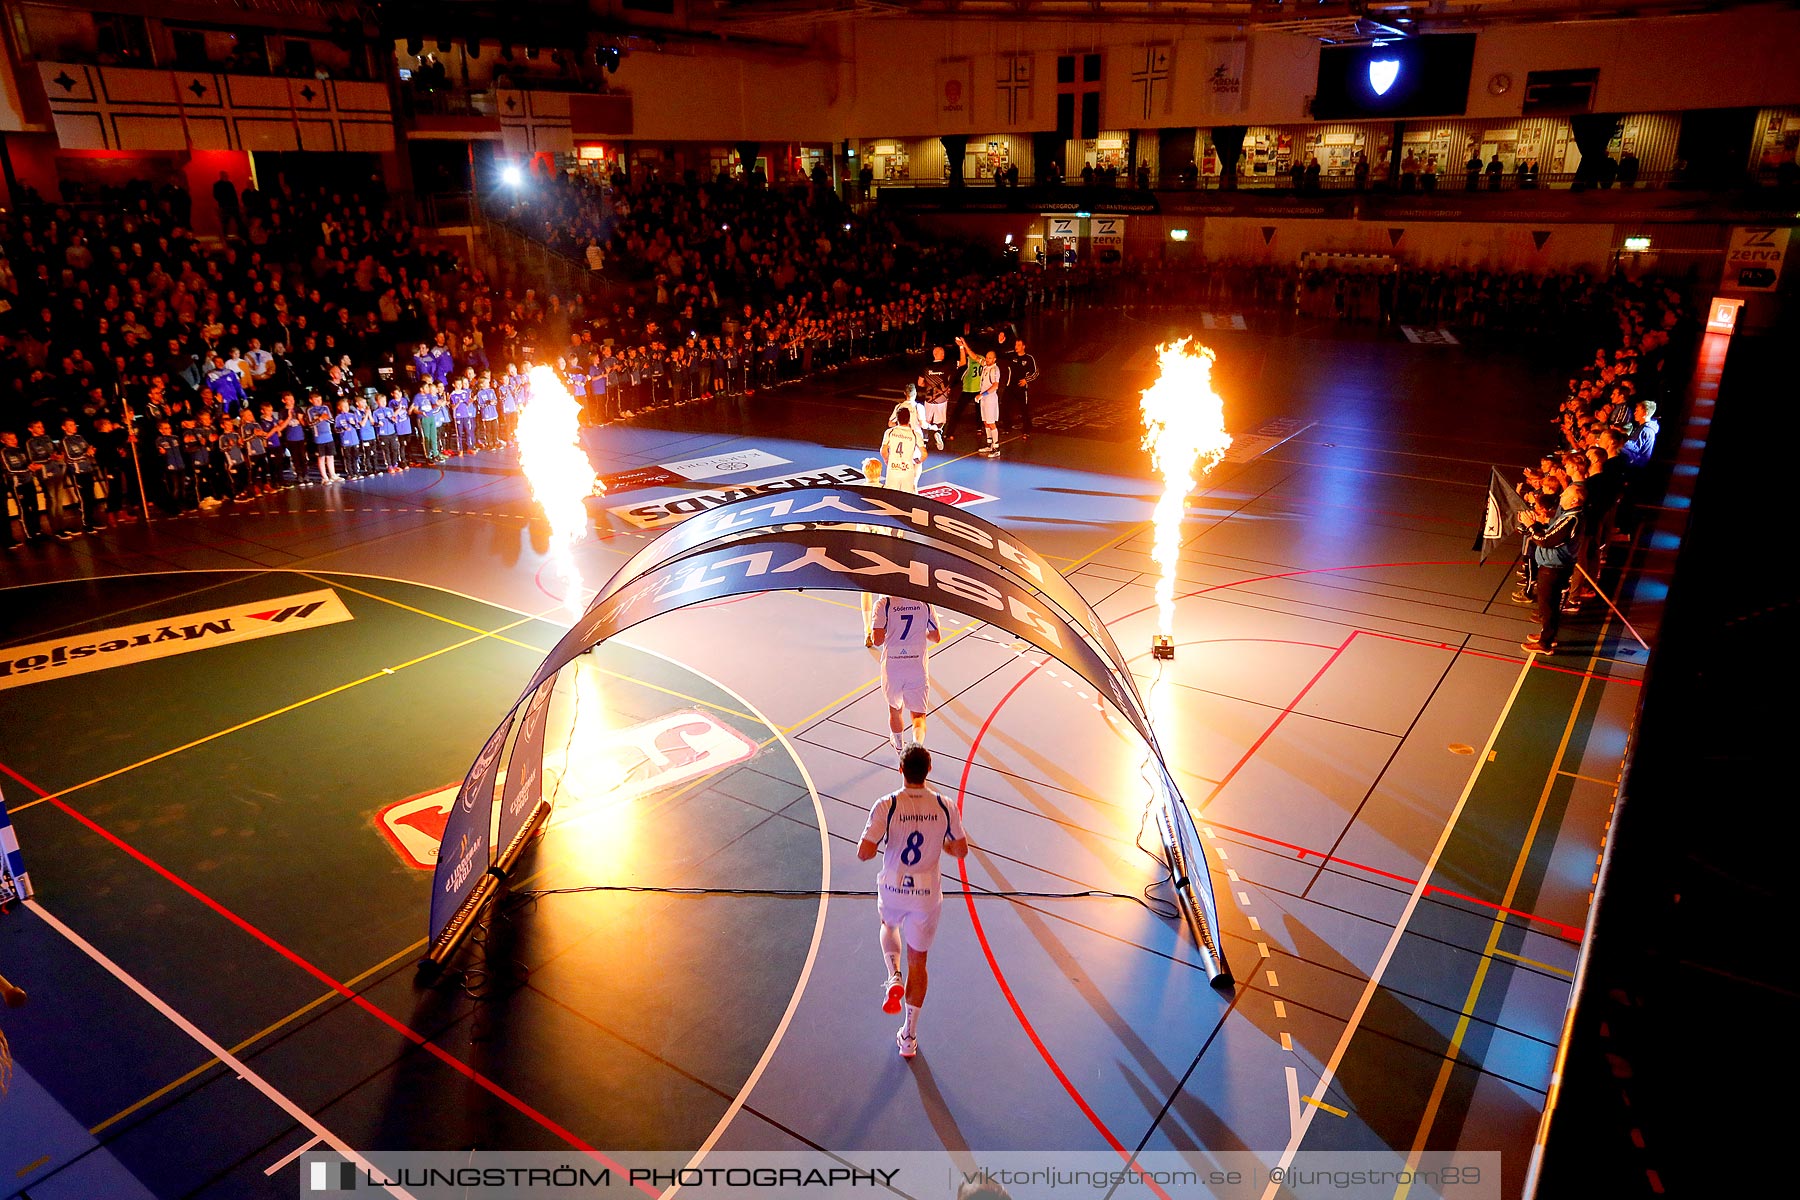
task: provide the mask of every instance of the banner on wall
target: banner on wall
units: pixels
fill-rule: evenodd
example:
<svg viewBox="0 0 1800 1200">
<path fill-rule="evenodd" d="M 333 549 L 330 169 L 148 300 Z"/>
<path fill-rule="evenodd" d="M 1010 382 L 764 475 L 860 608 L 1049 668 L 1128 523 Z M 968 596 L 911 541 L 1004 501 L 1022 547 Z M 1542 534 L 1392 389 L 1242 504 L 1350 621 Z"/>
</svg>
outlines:
<svg viewBox="0 0 1800 1200">
<path fill-rule="evenodd" d="M 971 62 L 967 59 L 947 59 L 938 61 L 935 67 L 936 109 L 939 128 L 946 130 L 973 127 L 974 121 Z"/>
<path fill-rule="evenodd" d="M 1172 107 L 1174 62 L 1174 47 L 1167 43 L 1151 43 L 1134 47 L 1135 64 L 1130 77 L 1134 98 L 1133 108 L 1140 118 L 1147 121 L 1169 113 Z"/>
<path fill-rule="evenodd" d="M 1047 234 L 1050 239 L 1064 239 L 1073 240 L 1079 238 L 1079 218 L 1073 217 L 1048 217 L 1047 222 Z"/>
<path fill-rule="evenodd" d="M 1246 101 L 1245 75 L 1248 43 L 1240 40 L 1208 41 L 1205 62 L 1206 73 L 1204 85 L 1209 113 L 1222 115 L 1239 113 L 1244 110 Z"/>
<path fill-rule="evenodd" d="M 493 888 L 464 888 L 467 875 L 479 868 L 487 879 L 502 879 L 516 861 L 517 843 L 503 856 L 470 854 L 470 839 L 490 825 L 497 754 L 518 712 L 579 655 L 645 620 L 692 605 L 777 590 L 851 590 L 915 598 L 989 623 L 1041 649 L 1089 685 L 1129 721 L 1149 748 L 1147 776 L 1179 908 L 1199 944 L 1202 963 L 1215 985 L 1231 979 L 1218 939 L 1217 910 L 1204 851 L 1194 820 L 1167 764 L 1125 656 L 1080 593 L 1038 554 L 982 518 L 923 497 L 884 489 L 825 487 L 779 495 L 748 497 L 686 521 L 635 554 L 594 598 L 586 612 L 552 649 L 472 767 L 446 831 L 434 878 L 430 962 L 441 965 L 456 947 Z M 509 779 L 527 768 L 520 755 L 532 755 L 541 770 L 542 742 L 527 746 L 521 736 L 506 767 Z M 489 815 L 472 815 L 457 829 L 466 796 Z"/>
<path fill-rule="evenodd" d="M 1115 216 L 1095 216 L 1090 219 L 1090 242 L 1093 261 L 1099 265 L 1122 263 L 1124 240 L 1124 218 Z"/>
<path fill-rule="evenodd" d="M 1773 292 L 1777 288 L 1791 233 L 1790 228 L 1775 226 L 1745 226 L 1732 229 L 1721 286 L 1731 290 Z"/>
<path fill-rule="evenodd" d="M 1007 131 L 1030 126 L 1033 116 L 1034 56 L 1027 53 L 997 55 L 995 62 L 995 119 L 998 127 Z"/>
</svg>

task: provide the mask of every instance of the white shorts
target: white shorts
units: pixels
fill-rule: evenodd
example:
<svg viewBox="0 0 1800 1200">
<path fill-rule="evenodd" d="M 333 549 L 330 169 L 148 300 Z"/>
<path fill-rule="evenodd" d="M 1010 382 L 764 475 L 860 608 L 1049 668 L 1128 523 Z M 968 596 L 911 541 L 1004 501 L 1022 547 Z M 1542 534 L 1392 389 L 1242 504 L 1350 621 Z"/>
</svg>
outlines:
<svg viewBox="0 0 1800 1200">
<path fill-rule="evenodd" d="M 912 713 L 925 713 L 928 702 L 928 679 L 924 659 L 912 658 L 908 659 L 883 660 L 882 677 L 883 694 L 890 709 L 903 708 Z"/>
<path fill-rule="evenodd" d="M 941 428 L 947 421 L 948 401 L 936 401 L 925 404 L 925 420 L 928 425 Z"/>
<path fill-rule="evenodd" d="M 923 953 L 929 951 L 935 939 L 943 908 L 941 900 L 930 903 L 927 907 L 913 907 L 897 901 L 891 905 L 883 897 L 878 897 L 878 915 L 883 924 L 898 930 L 907 950 Z"/>
<path fill-rule="evenodd" d="M 979 411 L 982 422 L 987 425 L 997 425 L 999 418 L 999 401 L 997 393 L 983 392 L 978 399 Z"/>
<path fill-rule="evenodd" d="M 914 493 L 918 492 L 919 465 L 915 463 L 902 466 L 898 464 L 890 466 L 886 471 L 885 486 L 891 489 Z"/>
</svg>

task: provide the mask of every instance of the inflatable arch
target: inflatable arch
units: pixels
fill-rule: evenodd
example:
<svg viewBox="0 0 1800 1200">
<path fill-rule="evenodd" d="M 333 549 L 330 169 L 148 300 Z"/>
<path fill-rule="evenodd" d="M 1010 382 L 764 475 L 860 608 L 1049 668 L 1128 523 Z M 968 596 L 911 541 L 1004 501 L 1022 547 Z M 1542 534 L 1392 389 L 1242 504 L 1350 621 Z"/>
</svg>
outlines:
<svg viewBox="0 0 1800 1200">
<path fill-rule="evenodd" d="M 433 879 L 427 963 L 440 966 L 451 956 L 549 811 L 543 787 L 544 728 L 558 672 L 576 657 L 637 624 L 684 607 L 730 597 L 779 590 L 851 590 L 916 598 L 997 626 L 1044 651 L 1095 688 L 1137 731 L 1148 747 L 1147 780 L 1178 906 L 1198 945 L 1202 963 L 1214 985 L 1230 984 L 1206 855 L 1191 813 L 1167 766 L 1143 699 L 1108 629 L 1068 580 L 1010 533 L 974 515 L 915 494 L 865 486 L 813 486 L 763 493 L 735 500 L 689 518 L 646 546 L 616 572 L 542 662 L 465 776 L 448 819 Z M 495 786 L 510 736 L 504 788 Z"/>
</svg>

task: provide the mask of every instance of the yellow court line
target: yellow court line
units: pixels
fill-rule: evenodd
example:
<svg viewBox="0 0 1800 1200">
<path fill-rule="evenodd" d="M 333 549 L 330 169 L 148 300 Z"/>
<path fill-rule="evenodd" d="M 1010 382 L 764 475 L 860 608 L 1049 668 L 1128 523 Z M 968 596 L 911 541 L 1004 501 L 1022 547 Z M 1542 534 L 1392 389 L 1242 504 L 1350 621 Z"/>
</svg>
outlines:
<svg viewBox="0 0 1800 1200">
<path fill-rule="evenodd" d="M 1576 772 L 1564 771 L 1559 770 L 1557 773 L 1563 776 L 1615 788 L 1619 785 L 1617 780 L 1607 780 L 1596 777 L 1587 776 Z"/>
<path fill-rule="evenodd" d="M 1408 1174 L 1418 1166 L 1446 1092 L 1451 1075 L 1458 1062 L 1461 1046 L 1473 1019 L 1473 1014 L 1506 925 L 1508 910 L 1512 908 L 1550 797 L 1555 786 L 1593 675 L 1595 660 L 1591 660 L 1582 679 L 1536 807 L 1524 837 L 1506 891 L 1500 901 L 1486 943 L 1411 1146 L 1407 1162 Z M 1410 1190 L 1410 1178 L 1395 1191 L 1395 1200 L 1404 1200 Z M 1603 642 L 1611 622 L 1610 615 L 1602 626 L 1598 641 Z"/>
<path fill-rule="evenodd" d="M 1154 528 L 1154 520 L 1143 522 L 1134 526 L 1125 533 L 1112 538 L 1077 559 L 1071 560 L 1070 565 L 1061 572 L 1067 576 L 1101 553 L 1114 548 L 1147 530 Z"/>
<path fill-rule="evenodd" d="M 1348 1118 L 1348 1111 L 1311 1096 L 1302 1096 L 1302 1101 L 1341 1118 Z"/>
<path fill-rule="evenodd" d="M 1501 949 L 1495 948 L 1492 953 L 1529 966 L 1572 979 L 1575 973 L 1571 970 L 1529 958 Z"/>
<path fill-rule="evenodd" d="M 879 674 L 856 686 L 794 723 L 780 727 L 780 733 L 787 734 L 799 729 L 879 683 L 881 678 Z M 939 642 L 938 652 L 959 637 L 985 623 L 978 621 L 972 622 L 954 630 Z"/>
<path fill-rule="evenodd" d="M 641 687 L 748 720 L 755 721 L 755 716 L 731 707 L 700 698 L 595 665 L 595 670 L 612 678 L 625 680 Z M 370 592 L 301 572 L 307 578 L 388 604 L 416 614 L 464 629 L 475 628 L 454 619 L 422 609 Z M 487 634 L 497 640 L 543 655 L 549 654 L 549 649 L 513 639 Z M 503 628 L 512 628 L 527 621 L 542 620 L 544 614 L 536 614 Z"/>
<path fill-rule="evenodd" d="M 219 1059 L 211 1058 L 197 1067 L 102 1121 L 89 1129 L 90 1135 L 97 1135 L 110 1126 L 140 1110 L 220 1063 Z M 340 992 L 331 990 L 253 1034 L 228 1049 L 234 1055 L 241 1054 L 244 1050 L 330 1000 L 343 998 Z M 425 946 L 427 939 L 421 939 L 356 976 L 343 982 L 347 988 L 352 988 L 406 956 L 415 954 Z"/>
<path fill-rule="evenodd" d="M 13 807 L 15 814 L 50 800 L 60 798 L 117 777 L 351 689 L 362 684 L 391 676 L 399 671 L 491 637 L 498 638 L 499 632 L 516 627 L 534 618 L 527 617 L 503 626 L 491 633 L 477 630 L 475 636 L 359 678 L 287 705 L 85 781 Z"/>
</svg>

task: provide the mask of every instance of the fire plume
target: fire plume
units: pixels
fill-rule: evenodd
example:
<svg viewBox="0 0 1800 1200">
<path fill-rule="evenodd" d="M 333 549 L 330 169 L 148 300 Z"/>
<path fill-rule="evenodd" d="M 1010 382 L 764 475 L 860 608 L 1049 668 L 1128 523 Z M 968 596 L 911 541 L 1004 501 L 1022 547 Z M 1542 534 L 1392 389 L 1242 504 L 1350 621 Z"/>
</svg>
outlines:
<svg viewBox="0 0 1800 1200">
<path fill-rule="evenodd" d="M 1185 338 L 1158 347 L 1159 377 L 1142 393 L 1141 406 L 1145 429 L 1141 446 L 1151 452 L 1153 465 L 1163 482 L 1163 491 L 1154 510 L 1153 557 L 1162 571 L 1156 589 L 1160 635 L 1173 633 L 1174 595 L 1185 498 L 1227 451 L 1232 441 L 1224 426 L 1223 400 L 1213 389 L 1211 377 L 1216 352 Z"/>
<path fill-rule="evenodd" d="M 529 371 L 530 394 L 519 413 L 516 433 L 521 465 L 535 499 L 551 528 L 550 557 L 557 565 L 565 583 L 564 602 L 570 614 L 578 616 L 583 608 L 583 580 L 572 553 L 574 545 L 586 537 L 590 527 L 585 498 L 603 488 L 580 441 L 580 407 L 549 367 L 537 366 Z"/>
</svg>

